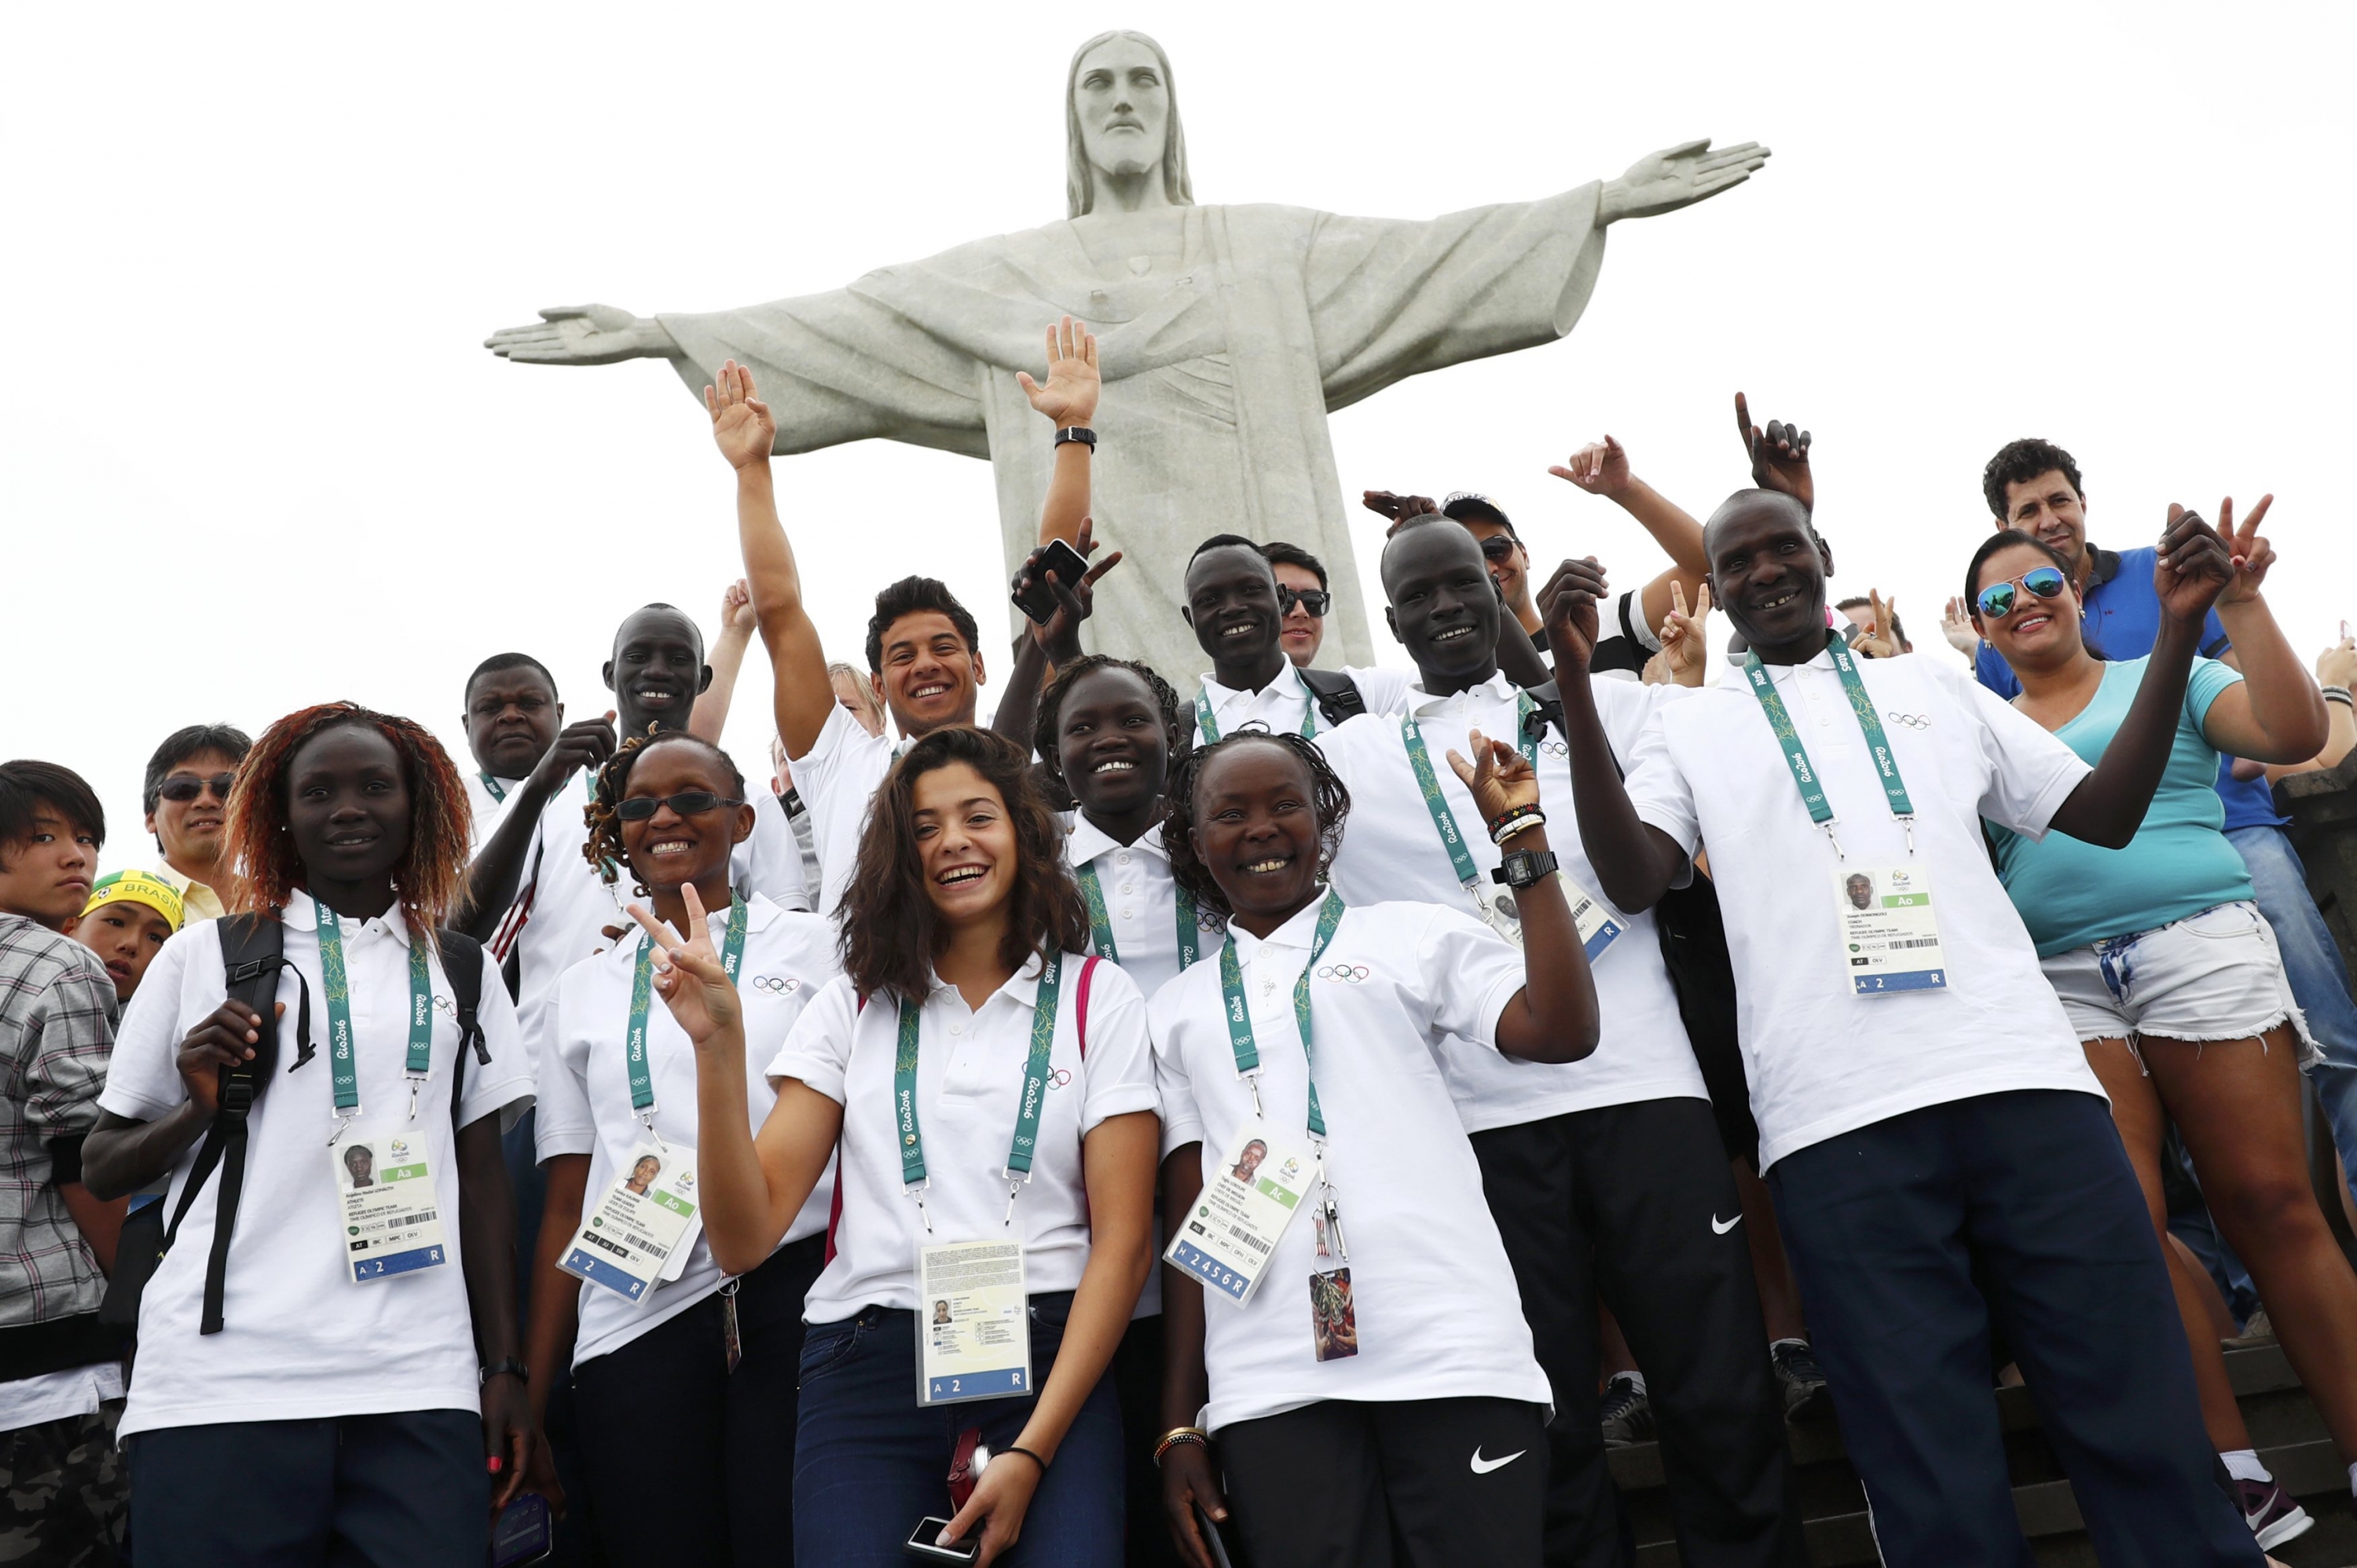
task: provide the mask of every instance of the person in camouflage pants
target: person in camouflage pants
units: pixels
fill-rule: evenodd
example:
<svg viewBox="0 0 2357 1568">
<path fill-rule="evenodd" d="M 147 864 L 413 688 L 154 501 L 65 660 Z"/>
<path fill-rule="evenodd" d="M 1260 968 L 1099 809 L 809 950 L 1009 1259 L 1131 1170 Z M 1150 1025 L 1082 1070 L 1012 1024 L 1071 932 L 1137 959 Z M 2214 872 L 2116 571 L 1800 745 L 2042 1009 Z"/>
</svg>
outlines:
<svg viewBox="0 0 2357 1568">
<path fill-rule="evenodd" d="M 110 1568 L 118 1562 L 124 1536 L 125 1481 L 114 1432 L 124 1404 L 110 1400 L 95 1413 L 44 1422 L 0 1434 L 0 1564 L 37 1565 L 40 1568 Z"/>
</svg>

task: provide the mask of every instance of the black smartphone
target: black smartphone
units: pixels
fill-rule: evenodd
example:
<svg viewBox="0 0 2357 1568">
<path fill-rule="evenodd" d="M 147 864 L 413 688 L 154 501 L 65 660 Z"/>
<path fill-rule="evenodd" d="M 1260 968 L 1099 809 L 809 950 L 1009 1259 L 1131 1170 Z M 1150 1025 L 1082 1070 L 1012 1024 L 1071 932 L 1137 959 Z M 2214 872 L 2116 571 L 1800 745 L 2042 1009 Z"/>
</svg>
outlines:
<svg viewBox="0 0 2357 1568">
<path fill-rule="evenodd" d="M 552 1517 L 546 1498 L 536 1493 L 523 1491 L 500 1513 L 493 1528 L 491 1559 L 493 1568 L 520 1568 L 546 1561 L 553 1552 Z"/>
<path fill-rule="evenodd" d="M 938 1537 L 950 1526 L 949 1519 L 929 1516 L 920 1520 L 904 1543 L 904 1554 L 927 1563 L 970 1564 L 978 1560 L 981 1540 L 979 1532 L 955 1546 L 938 1545 Z"/>
<path fill-rule="evenodd" d="M 1067 588 L 1078 583 L 1088 568 L 1084 558 L 1068 542 L 1052 540 L 1031 569 L 1031 585 L 1010 594 L 1011 601 L 1035 623 L 1045 624 L 1051 619 L 1059 605 L 1052 587 L 1046 580 L 1046 574 L 1051 570 Z"/>
<path fill-rule="evenodd" d="M 1234 1568 L 1234 1564 L 1218 1525 L 1198 1503 L 1194 1509 L 1199 1530 L 1209 1547 L 1215 1568 Z"/>
</svg>

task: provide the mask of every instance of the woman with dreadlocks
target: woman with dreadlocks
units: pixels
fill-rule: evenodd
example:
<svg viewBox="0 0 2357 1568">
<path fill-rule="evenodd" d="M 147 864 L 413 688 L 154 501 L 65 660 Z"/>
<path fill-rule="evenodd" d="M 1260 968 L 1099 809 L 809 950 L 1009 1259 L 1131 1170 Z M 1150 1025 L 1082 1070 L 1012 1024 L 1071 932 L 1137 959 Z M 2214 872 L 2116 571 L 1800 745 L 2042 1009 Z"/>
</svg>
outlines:
<svg viewBox="0 0 2357 1568">
<path fill-rule="evenodd" d="M 305 709 L 274 724 L 245 758 L 231 800 L 225 846 L 251 915 L 188 927 L 159 951 L 122 1024 L 84 1167 L 91 1189 L 120 1196 L 169 1173 L 173 1231 L 140 1301 L 138 1371 L 122 1428 L 133 1481 L 132 1527 L 143 1565 L 479 1562 L 491 1508 L 512 1496 L 530 1455 L 532 1427 L 515 1319 L 511 1197 L 499 1143 L 501 1110 L 529 1101 L 533 1082 L 509 998 L 471 943 L 436 929 L 463 893 L 469 815 L 462 780 L 439 744 L 417 724 L 339 702 Z M 253 1073 L 249 1113 L 222 1115 L 225 1069 Z M 225 943 L 278 957 L 249 960 L 233 977 L 223 957 Z M 273 1019 L 228 996 L 275 996 Z"/>
<path fill-rule="evenodd" d="M 1196 1515 L 1233 1520 L 1254 1562 L 1343 1566 L 1391 1561 L 1396 1537 L 1417 1563 L 1535 1568 L 1541 1560 L 1548 1393 L 1470 1144 L 1453 1113 L 1434 1052 L 1449 1035 L 1533 1061 L 1575 1061 L 1594 1050 L 1599 1026 L 1590 972 L 1548 849 L 1535 773 L 1512 745 L 1474 734 L 1448 757 L 1507 854 L 1500 874 L 1516 899 L 1525 945 L 1520 953 L 1460 908 L 1405 901 L 1347 907 L 1326 883 L 1351 801 L 1315 744 L 1292 735 L 1243 730 L 1190 755 L 1174 777 L 1164 835 L 1179 884 L 1228 927 L 1216 955 L 1161 987 L 1149 1005 L 1166 1149 L 1164 1216 L 1173 1240 L 1166 1290 L 1165 1433 L 1157 1446 L 1169 1524 L 1188 1562 L 1211 1568 Z"/>
<path fill-rule="evenodd" d="M 1013 1562 L 1092 1565 L 1121 1561 L 1122 1489 L 1118 1413 L 1105 1369 L 1151 1263 L 1150 1216 L 1157 1128 L 1142 997 L 1121 970 L 1085 953 L 1088 924 L 1022 746 L 994 734 L 952 725 L 914 741 L 877 793 L 841 914 L 845 974 L 813 1001 L 769 1069 L 778 1099 L 757 1133 L 748 1132 L 742 1003 L 718 956 L 717 920 L 692 896 L 685 933 L 640 917 L 661 945 L 654 986 L 696 1046 L 704 1143 L 699 1151 L 707 1236 L 724 1269 L 758 1263 L 784 1232 L 841 1144 L 833 1254 L 807 1302 L 793 1523 L 798 1558 L 832 1568 L 891 1568 L 905 1562 L 904 1543 L 979 1542 L 978 1563 L 988 1564 L 1022 1541 Z"/>
<path fill-rule="evenodd" d="M 697 1223 L 700 1133 L 695 1046 L 667 1006 L 651 1005 L 654 944 L 640 938 L 577 962 L 560 978 L 538 1049 L 537 1151 L 548 1178 L 531 1301 L 530 1361 L 547 1369 L 533 1391 L 535 1415 L 545 1418 L 547 1390 L 569 1362 L 576 1425 L 588 1483 L 590 1527 L 613 1563 L 793 1563 L 780 1520 L 790 1516 L 804 1298 L 823 1262 L 832 1180 L 821 1178 L 768 1254 L 738 1273 L 724 1270 Z M 670 928 L 687 929 L 689 890 L 710 915 L 715 944 L 738 998 L 742 1022 L 736 1062 L 746 1133 L 759 1124 L 775 1098 L 764 1073 L 809 1000 L 838 973 L 832 921 L 787 910 L 732 881 L 732 855 L 756 828 L 744 778 L 725 751 L 683 730 L 627 741 L 594 779 L 585 854 L 608 885 L 623 881 Z M 659 1435 L 665 1459 L 662 1506 L 649 1509 L 640 1498 L 650 1434 Z M 531 1485 L 561 1503 L 553 1466 L 539 1464 Z"/>
</svg>

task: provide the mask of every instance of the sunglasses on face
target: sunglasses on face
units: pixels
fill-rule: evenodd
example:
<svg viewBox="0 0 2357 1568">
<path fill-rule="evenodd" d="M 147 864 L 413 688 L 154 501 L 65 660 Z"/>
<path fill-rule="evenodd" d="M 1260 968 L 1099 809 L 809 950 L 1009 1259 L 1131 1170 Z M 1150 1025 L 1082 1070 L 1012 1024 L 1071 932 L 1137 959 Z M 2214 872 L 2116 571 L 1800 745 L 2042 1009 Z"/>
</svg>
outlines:
<svg viewBox="0 0 2357 1568">
<path fill-rule="evenodd" d="M 650 820 L 659 808 L 667 805 L 674 814 L 684 817 L 701 814 L 721 808 L 735 808 L 745 803 L 740 800 L 727 799 L 705 790 L 689 790 L 664 797 L 630 797 L 619 801 L 615 808 L 616 816 L 626 822 Z"/>
<path fill-rule="evenodd" d="M 226 802 L 236 777 L 233 772 L 221 772 L 207 779 L 185 774 L 173 776 L 161 784 L 158 791 L 161 798 L 178 803 L 194 802 L 210 788 L 216 798 Z"/>
<path fill-rule="evenodd" d="M 1488 561 L 1501 564 L 1510 560 L 1517 547 L 1516 542 L 1511 535 L 1497 534 L 1487 537 L 1480 542 L 1481 552 Z"/>
<path fill-rule="evenodd" d="M 2019 590 L 2024 589 L 2039 599 L 2053 599 L 2062 592 L 2065 583 L 2063 572 L 2050 565 L 2034 569 L 2013 579 L 1990 585 L 1982 590 L 1975 602 L 1979 614 L 1987 618 L 2003 618 L 2011 613 L 2019 602 Z"/>
<path fill-rule="evenodd" d="M 1281 613 L 1288 613 L 1297 605 L 1314 618 L 1321 618 L 1329 613 L 1331 602 L 1331 593 L 1320 590 L 1300 590 L 1280 587 L 1279 597 Z"/>
</svg>

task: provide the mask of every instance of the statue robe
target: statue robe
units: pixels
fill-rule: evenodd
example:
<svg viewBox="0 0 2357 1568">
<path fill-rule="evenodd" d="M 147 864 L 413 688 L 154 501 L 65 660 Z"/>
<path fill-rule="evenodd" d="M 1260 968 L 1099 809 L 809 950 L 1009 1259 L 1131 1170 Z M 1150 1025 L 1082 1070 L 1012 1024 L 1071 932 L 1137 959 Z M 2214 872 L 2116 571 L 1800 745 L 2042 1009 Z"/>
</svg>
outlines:
<svg viewBox="0 0 2357 1568">
<path fill-rule="evenodd" d="M 779 423 L 778 454 L 881 436 L 992 460 L 1009 574 L 1033 548 L 1052 461 L 1050 432 L 1014 380 L 1017 368 L 1041 374 L 1043 329 L 1068 313 L 1097 332 L 1103 381 L 1092 494 L 1097 540 L 1127 556 L 1098 586 L 1088 646 L 1148 661 L 1185 694 L 1209 661 L 1178 616 L 1186 562 L 1200 539 L 1223 531 L 1306 546 L 1328 563 L 1336 596 L 1320 662 L 1372 663 L 1372 649 L 1325 416 L 1411 374 L 1547 342 L 1570 331 L 1587 302 L 1604 251 L 1596 183 L 1538 202 L 1485 207 L 1429 220 L 1364 220 L 1283 206 L 1200 206 L 1088 217 L 969 243 L 926 261 L 881 269 L 840 290 L 718 313 L 658 317 L 684 355 L 673 364 L 697 395 L 727 358 L 750 367 Z M 1135 256 L 1107 271 L 1092 262 L 1083 233 L 1098 256 Z"/>
</svg>

